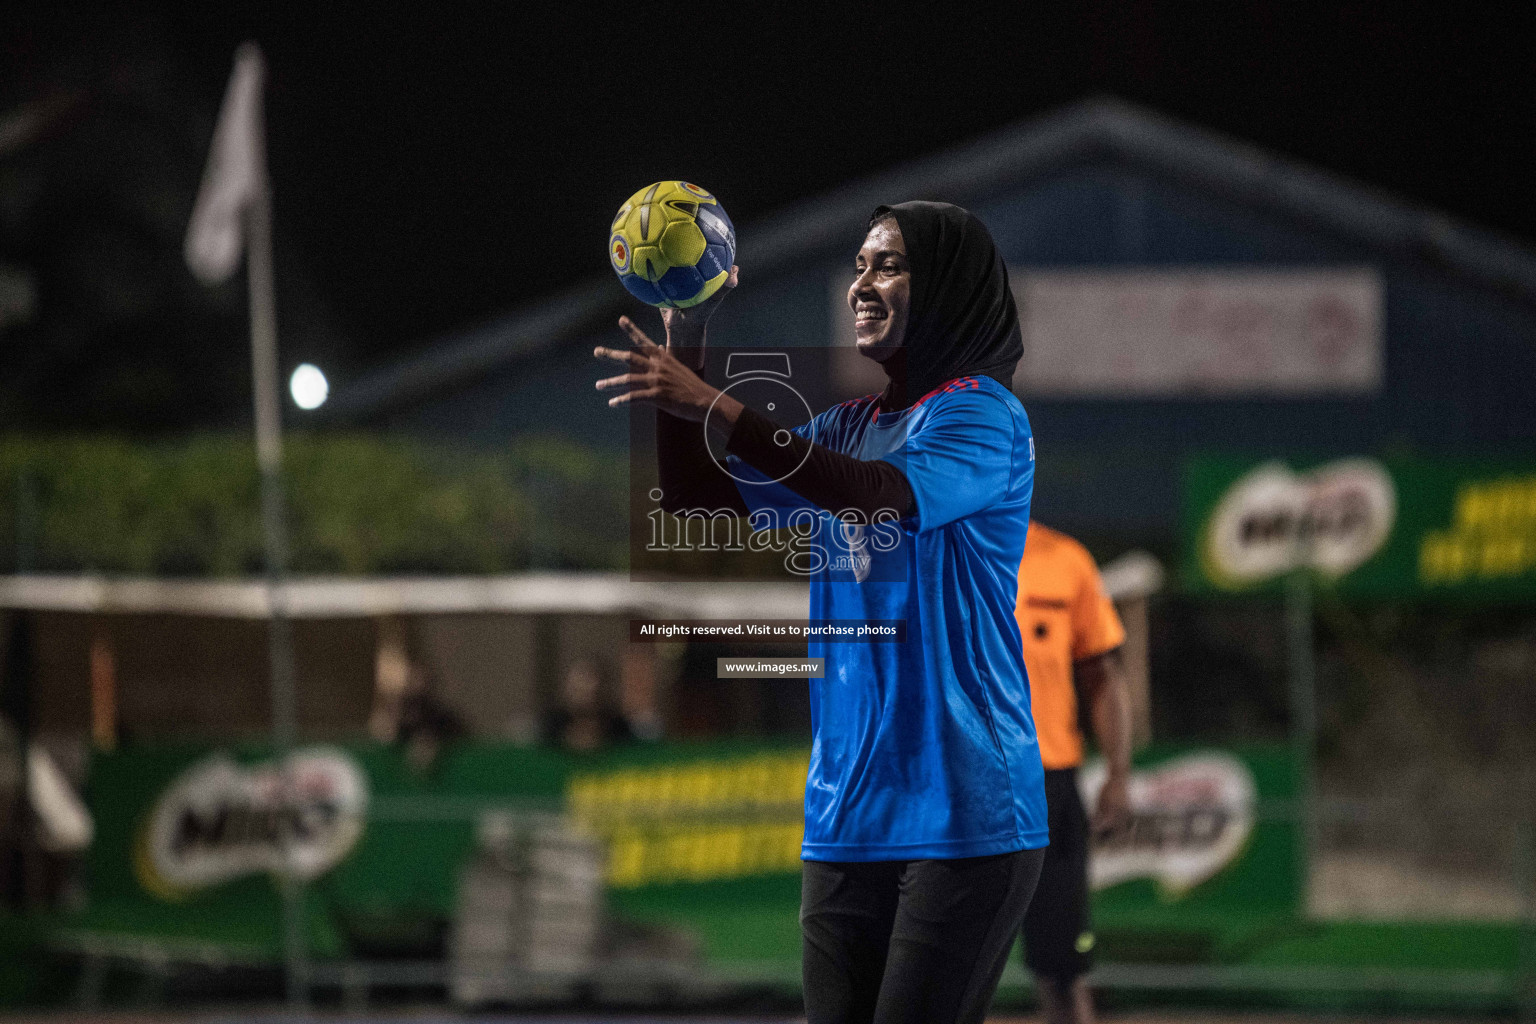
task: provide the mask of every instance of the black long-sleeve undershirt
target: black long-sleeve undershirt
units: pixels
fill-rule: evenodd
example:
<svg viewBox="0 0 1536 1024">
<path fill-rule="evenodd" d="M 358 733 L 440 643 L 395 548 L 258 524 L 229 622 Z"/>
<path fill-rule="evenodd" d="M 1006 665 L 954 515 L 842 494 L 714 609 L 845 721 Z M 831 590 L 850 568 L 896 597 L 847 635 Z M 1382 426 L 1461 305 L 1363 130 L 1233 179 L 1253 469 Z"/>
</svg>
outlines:
<svg viewBox="0 0 1536 1024">
<path fill-rule="evenodd" d="M 821 508 L 835 513 L 857 512 L 870 522 L 878 511 L 893 510 L 903 519 L 916 512 L 915 498 L 906 477 L 895 465 L 883 460 L 860 460 L 834 451 L 784 430 L 751 409 L 743 408 L 725 445 L 728 451 Z M 715 463 L 708 450 L 701 426 L 658 411 L 657 428 L 658 465 L 662 492 L 661 508 L 673 513 L 725 510 L 744 517 L 749 511 L 733 480 Z"/>
<path fill-rule="evenodd" d="M 683 420 L 663 411 L 657 410 L 656 436 L 659 482 L 662 493 L 660 504 L 665 511 L 678 515 L 691 511 L 707 514 L 719 510 L 727 510 L 736 516 L 746 516 L 749 510 L 730 476 L 722 471 L 709 452 L 701 424 Z"/>
</svg>

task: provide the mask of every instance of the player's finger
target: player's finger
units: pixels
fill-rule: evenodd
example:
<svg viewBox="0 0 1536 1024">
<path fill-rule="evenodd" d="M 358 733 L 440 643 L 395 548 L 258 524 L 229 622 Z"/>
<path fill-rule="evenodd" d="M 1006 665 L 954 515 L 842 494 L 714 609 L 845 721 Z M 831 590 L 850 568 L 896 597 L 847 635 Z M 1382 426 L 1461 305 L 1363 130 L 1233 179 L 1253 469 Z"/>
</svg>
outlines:
<svg viewBox="0 0 1536 1024">
<path fill-rule="evenodd" d="M 634 344 L 643 350 L 655 349 L 660 347 L 646 335 L 642 329 L 626 316 L 622 316 L 619 321 L 619 325 L 628 335 Z"/>
<path fill-rule="evenodd" d="M 648 366 L 648 361 L 644 353 L 634 350 L 624 350 L 608 348 L 603 346 L 599 346 L 593 349 L 595 356 L 625 363 L 638 369 Z"/>
<path fill-rule="evenodd" d="M 611 387 L 622 387 L 626 384 L 640 384 L 649 378 L 645 373 L 622 373 L 620 375 L 598 381 L 598 391 L 604 391 Z"/>
<path fill-rule="evenodd" d="M 739 266 L 733 264 L 726 282 L 723 284 L 722 289 L 730 289 L 736 287 L 739 282 Z"/>
<path fill-rule="evenodd" d="M 643 401 L 656 397 L 659 392 L 658 388 L 648 388 L 650 389 L 633 390 L 611 397 L 607 403 L 611 407 L 629 404 L 633 401 L 639 400 Z"/>
</svg>

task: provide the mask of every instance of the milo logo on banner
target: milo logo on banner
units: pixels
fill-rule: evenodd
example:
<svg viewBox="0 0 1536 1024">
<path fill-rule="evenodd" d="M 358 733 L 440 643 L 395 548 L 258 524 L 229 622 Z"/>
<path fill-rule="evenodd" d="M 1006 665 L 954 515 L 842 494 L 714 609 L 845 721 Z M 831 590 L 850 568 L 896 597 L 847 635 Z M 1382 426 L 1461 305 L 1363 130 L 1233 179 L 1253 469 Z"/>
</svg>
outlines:
<svg viewBox="0 0 1536 1024">
<path fill-rule="evenodd" d="M 1220 873 L 1244 851 L 1254 827 L 1257 788 L 1253 774 L 1241 759 L 1220 751 L 1201 751 L 1175 758 L 1150 769 L 1134 772 L 1128 785 L 1132 815 L 1129 824 L 1107 836 L 1095 838 L 1090 857 L 1090 884 L 1095 891 L 1137 878 L 1153 878 L 1168 894 L 1179 895 Z M 1103 761 L 1095 761 L 1079 772 L 1079 788 L 1086 806 L 1092 807 L 1106 774 Z"/>
<path fill-rule="evenodd" d="M 1393 599 L 1406 596 L 1453 597 L 1458 600 L 1528 602 L 1536 599 L 1536 464 L 1527 456 L 1340 458 L 1299 472 L 1278 461 L 1256 462 L 1240 457 L 1210 456 L 1191 459 L 1184 480 L 1184 579 L 1194 588 L 1232 593 L 1265 590 L 1294 569 L 1305 568 L 1345 595 Z"/>
<path fill-rule="evenodd" d="M 329 870 L 349 854 L 362 834 L 369 791 L 364 773 L 348 755 L 334 748 L 315 747 L 293 752 L 282 766 L 272 762 L 244 767 L 220 752 L 189 766 L 157 799 L 147 818 L 135 850 L 135 872 L 146 889 L 162 897 L 175 898 L 249 874 L 287 870 L 300 879 L 310 880 Z"/>
<path fill-rule="evenodd" d="M 1207 580 L 1224 589 L 1238 590 L 1259 584 L 1301 567 L 1338 579 L 1366 562 L 1382 548 L 1391 534 L 1397 514 L 1397 495 L 1391 474 L 1377 461 L 1363 458 L 1338 460 L 1299 474 L 1278 461 L 1259 465 L 1235 481 L 1218 499 L 1199 537 L 1199 563 Z"/>
</svg>

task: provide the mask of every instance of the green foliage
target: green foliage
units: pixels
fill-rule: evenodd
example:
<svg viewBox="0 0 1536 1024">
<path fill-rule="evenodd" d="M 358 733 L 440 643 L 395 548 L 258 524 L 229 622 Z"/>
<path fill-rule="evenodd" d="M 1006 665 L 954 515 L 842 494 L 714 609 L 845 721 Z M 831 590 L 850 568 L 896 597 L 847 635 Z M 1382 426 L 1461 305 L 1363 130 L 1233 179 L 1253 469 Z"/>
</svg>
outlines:
<svg viewBox="0 0 1536 1024">
<path fill-rule="evenodd" d="M 491 573 L 540 568 L 617 568 L 626 556 L 624 460 L 557 439 L 527 439 L 503 451 L 487 452 L 371 435 L 327 434 L 290 437 L 284 457 L 292 571 L 303 573 Z M 154 444 L 103 436 L 0 439 L 0 571 L 95 571 L 135 574 L 228 576 L 258 573 L 264 564 L 260 508 L 260 481 L 251 440 L 244 436 L 208 435 Z"/>
</svg>

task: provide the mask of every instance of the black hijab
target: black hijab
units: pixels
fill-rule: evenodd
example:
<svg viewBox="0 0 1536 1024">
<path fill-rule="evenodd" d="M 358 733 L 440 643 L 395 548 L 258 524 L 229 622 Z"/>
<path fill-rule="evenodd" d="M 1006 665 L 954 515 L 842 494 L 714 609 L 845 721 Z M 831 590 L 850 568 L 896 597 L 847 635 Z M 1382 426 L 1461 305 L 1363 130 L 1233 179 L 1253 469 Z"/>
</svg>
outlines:
<svg viewBox="0 0 1536 1024">
<path fill-rule="evenodd" d="M 1022 341 L 1017 311 L 1003 260 L 983 223 L 964 208 L 944 203 L 917 201 L 876 208 L 869 224 L 891 215 L 900 228 L 911 269 L 911 296 L 903 345 L 881 365 L 890 380 L 880 400 L 884 409 L 903 409 L 946 381 L 965 376 L 988 375 L 1010 389 L 1014 370 L 1022 355 Z"/>
</svg>

